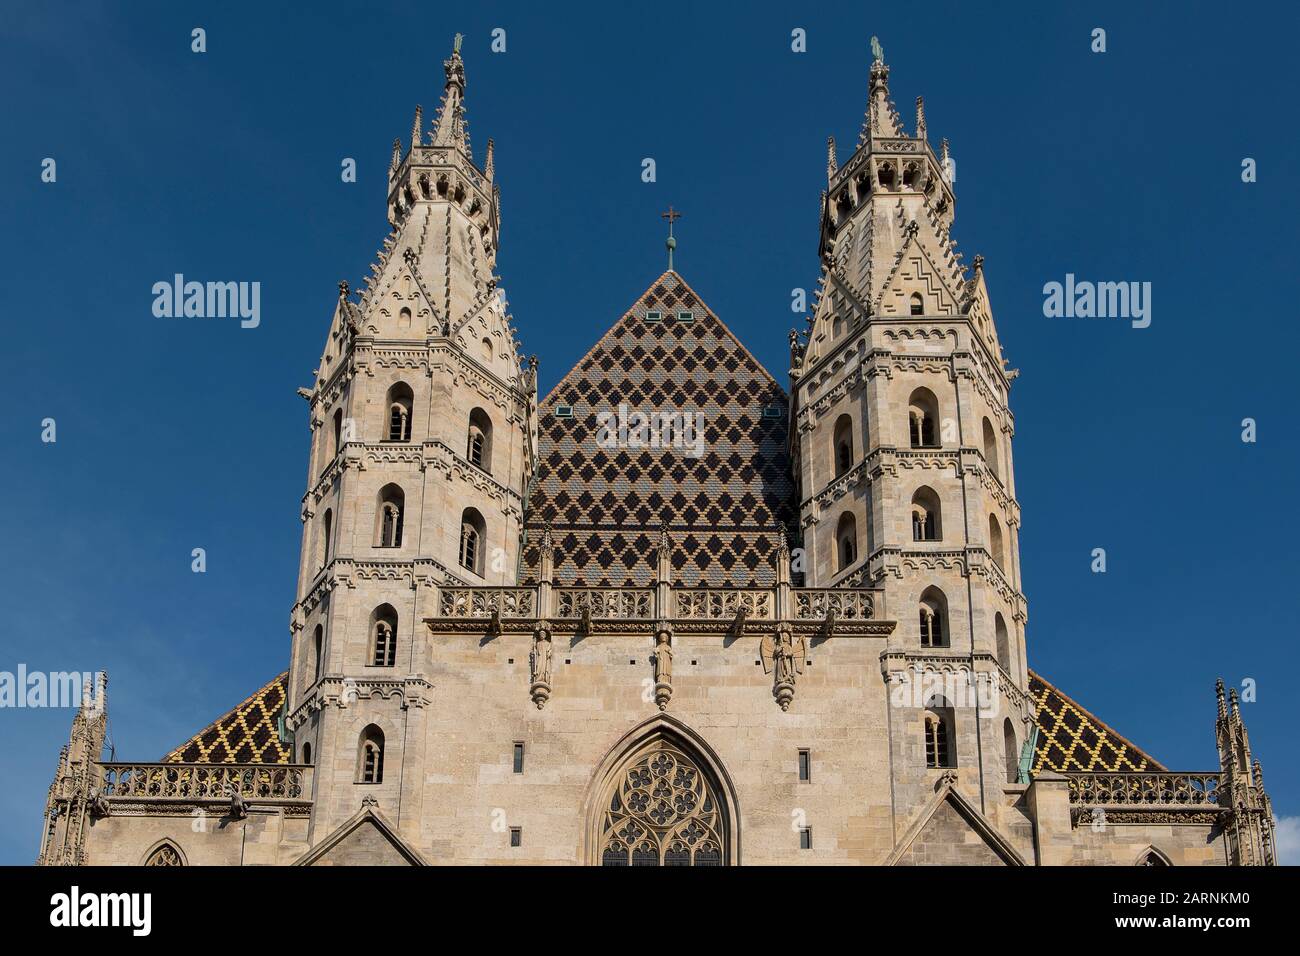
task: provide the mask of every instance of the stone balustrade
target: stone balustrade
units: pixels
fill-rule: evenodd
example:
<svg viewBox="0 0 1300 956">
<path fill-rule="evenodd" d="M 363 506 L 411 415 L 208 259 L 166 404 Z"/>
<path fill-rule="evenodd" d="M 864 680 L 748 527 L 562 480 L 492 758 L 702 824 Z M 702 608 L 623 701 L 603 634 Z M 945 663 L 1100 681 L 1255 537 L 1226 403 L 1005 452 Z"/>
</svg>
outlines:
<svg viewBox="0 0 1300 956">
<path fill-rule="evenodd" d="M 128 763 L 108 762 L 101 765 L 104 773 L 103 796 L 110 799 L 153 800 L 224 800 L 237 791 L 244 799 L 278 801 L 310 800 L 312 767 L 304 765 L 256 764 Z"/>
<path fill-rule="evenodd" d="M 665 588 L 666 599 L 661 609 L 658 588 L 580 587 L 480 587 L 440 586 L 437 604 L 439 618 L 491 618 L 494 611 L 500 619 L 631 620 L 646 621 L 661 617 L 673 620 L 711 622 L 734 620 L 742 610 L 750 622 L 776 621 L 780 618 L 784 591 L 785 619 L 804 622 L 823 621 L 833 612 L 838 623 L 883 621 L 883 590 L 871 588 Z"/>
<path fill-rule="evenodd" d="M 441 617 L 490 617 L 494 609 L 501 618 L 530 618 L 535 616 L 538 605 L 536 588 L 520 587 L 492 588 L 443 587 L 440 594 L 439 613 Z"/>
<path fill-rule="evenodd" d="M 675 617 L 679 619 L 708 620 L 734 619 L 741 610 L 745 610 L 748 621 L 773 620 L 775 613 L 774 589 L 727 589 L 697 588 L 675 590 Z"/>
<path fill-rule="evenodd" d="M 653 616 L 654 592 L 649 588 L 576 588 L 562 587 L 556 589 L 556 616 L 560 618 L 580 618 L 586 613 L 593 619 L 632 619 L 643 620 Z"/>
<path fill-rule="evenodd" d="M 823 620 L 833 611 L 839 621 L 869 620 L 877 619 L 878 600 L 883 593 L 875 589 L 847 589 L 798 589 L 793 591 L 794 603 L 794 619 L 799 620 Z"/>
<path fill-rule="evenodd" d="M 1215 807 L 1218 803 L 1218 789 L 1220 778 L 1219 773 L 1184 773 L 1155 772 L 1151 773 L 1067 773 L 1069 798 L 1071 805 L 1104 807 L 1161 808 L 1186 807 Z"/>
</svg>

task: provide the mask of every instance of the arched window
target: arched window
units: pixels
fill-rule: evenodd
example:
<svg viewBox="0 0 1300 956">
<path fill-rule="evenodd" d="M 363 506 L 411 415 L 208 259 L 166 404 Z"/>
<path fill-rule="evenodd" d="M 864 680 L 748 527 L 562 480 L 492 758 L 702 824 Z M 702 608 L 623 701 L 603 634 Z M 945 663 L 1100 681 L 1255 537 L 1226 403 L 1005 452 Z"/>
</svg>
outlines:
<svg viewBox="0 0 1300 956">
<path fill-rule="evenodd" d="M 1172 865 L 1169 859 L 1164 854 L 1152 847 L 1148 847 L 1139 857 L 1136 863 L 1137 866 L 1158 867 L 1163 867 Z"/>
<path fill-rule="evenodd" d="M 410 442 L 412 433 L 412 413 L 414 397 L 411 388 L 404 383 L 399 382 L 393 385 L 388 391 L 386 404 L 387 412 L 386 440 L 392 442 Z"/>
<path fill-rule="evenodd" d="M 399 314 L 399 328 L 403 330 L 407 330 L 411 328 L 412 322 L 412 313 L 409 308 L 403 307 Z"/>
<path fill-rule="evenodd" d="M 184 860 L 178 848 L 170 842 L 163 842 L 150 852 L 144 864 L 149 867 L 160 866 L 185 866 Z"/>
<path fill-rule="evenodd" d="M 939 413 L 937 400 L 932 392 L 925 387 L 914 390 L 909 400 L 909 429 L 911 446 L 915 448 L 939 447 L 938 434 L 938 423 Z"/>
<path fill-rule="evenodd" d="M 598 858 L 601 866 L 722 866 L 726 860 L 727 823 L 719 786 L 702 763 L 668 740 L 660 739 L 634 757 L 616 772 L 602 802 L 597 837 Z"/>
<path fill-rule="evenodd" d="M 1003 535 L 1000 523 L 995 515 L 989 514 L 989 546 L 992 557 L 997 566 L 1005 570 L 1005 563 L 1003 539 Z"/>
<path fill-rule="evenodd" d="M 395 609 L 390 604 L 383 604 L 371 614 L 371 638 L 372 650 L 370 663 L 372 666 L 391 667 L 395 665 L 398 619 Z"/>
<path fill-rule="evenodd" d="M 311 765 L 312 750 L 310 742 L 304 742 L 302 750 L 302 762 L 307 765 Z"/>
<path fill-rule="evenodd" d="M 313 669 L 311 679 L 311 683 L 315 683 L 320 678 L 323 661 L 323 626 L 319 623 L 314 630 L 313 641 Z"/>
<path fill-rule="evenodd" d="M 475 408 L 470 412 L 469 420 L 466 459 L 486 472 L 491 472 L 491 455 L 492 423 L 490 418 L 482 408 Z"/>
<path fill-rule="evenodd" d="M 342 447 L 343 408 L 336 409 L 333 419 L 333 441 L 332 452 L 333 456 L 337 456 Z"/>
<path fill-rule="evenodd" d="M 357 783 L 370 784 L 382 784 L 383 774 L 384 744 L 384 735 L 381 729 L 372 724 L 367 726 L 362 732 L 359 743 L 357 778 Z"/>
<path fill-rule="evenodd" d="M 912 528 L 914 541 L 937 541 L 942 539 L 940 501 L 937 493 L 927 486 L 921 486 L 914 494 L 912 500 Z"/>
<path fill-rule="evenodd" d="M 1001 474 L 997 440 L 995 431 L 989 419 L 985 417 L 982 424 L 984 455 L 990 469 L 994 475 L 1000 478 Z"/>
<path fill-rule="evenodd" d="M 836 423 L 833 435 L 834 473 L 836 477 L 843 475 L 852 467 L 854 454 L 853 445 L 853 422 L 849 415 L 845 414 L 840 416 Z"/>
<path fill-rule="evenodd" d="M 924 304 L 922 296 L 918 293 L 913 293 L 910 298 L 910 314 L 914 316 L 921 316 L 924 312 Z"/>
<path fill-rule="evenodd" d="M 1017 783 L 1019 778 L 1019 754 L 1014 725 L 1009 717 L 1004 722 L 1003 730 L 1005 763 L 1008 783 Z"/>
<path fill-rule="evenodd" d="M 321 527 L 321 563 L 322 567 L 330 562 L 332 555 L 332 510 L 327 508 L 323 515 Z"/>
<path fill-rule="evenodd" d="M 931 768 L 950 768 L 956 766 L 953 735 L 952 710 L 943 697 L 933 698 L 923 714 L 923 721 L 926 767 Z"/>
<path fill-rule="evenodd" d="M 999 663 L 1009 675 L 1012 671 L 1011 646 L 1008 630 L 1001 612 L 996 612 L 995 617 L 995 638 L 996 656 Z"/>
<path fill-rule="evenodd" d="M 400 487 L 394 484 L 385 485 L 380 491 L 377 513 L 376 546 L 383 548 L 396 548 L 401 546 L 404 510 L 404 493 Z"/>
<path fill-rule="evenodd" d="M 852 513 L 847 512 L 839 519 L 836 535 L 836 546 L 839 563 L 838 570 L 843 571 L 852 566 L 857 560 L 858 553 L 856 519 Z"/>
<path fill-rule="evenodd" d="M 932 586 L 926 588 L 922 593 L 919 605 L 919 619 L 920 641 L 922 647 L 935 648 L 949 646 L 948 608 L 945 595 L 939 588 Z"/>
<path fill-rule="evenodd" d="M 493 345 L 490 339 L 486 337 L 482 339 L 481 347 L 482 353 L 482 359 L 484 363 L 491 364 L 494 354 L 494 350 Z"/>
<path fill-rule="evenodd" d="M 476 509 L 468 508 L 463 512 L 462 519 L 459 562 L 462 567 L 481 576 L 483 572 L 483 553 L 485 545 L 485 524 L 481 515 Z"/>
</svg>

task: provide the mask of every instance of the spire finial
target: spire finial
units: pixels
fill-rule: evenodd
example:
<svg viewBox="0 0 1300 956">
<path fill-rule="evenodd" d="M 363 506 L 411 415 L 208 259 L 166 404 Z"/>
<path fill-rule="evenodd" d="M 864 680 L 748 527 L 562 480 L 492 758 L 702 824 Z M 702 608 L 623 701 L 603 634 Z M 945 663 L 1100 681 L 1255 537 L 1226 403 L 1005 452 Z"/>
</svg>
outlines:
<svg viewBox="0 0 1300 956">
<path fill-rule="evenodd" d="M 833 178 L 838 168 L 836 145 L 834 136 L 829 136 L 827 143 L 827 162 L 828 182 Z"/>
<path fill-rule="evenodd" d="M 873 36 L 871 41 L 873 57 L 869 75 L 869 89 L 868 102 L 862 130 L 859 139 L 859 145 L 865 144 L 872 135 L 895 138 L 903 136 L 902 124 L 890 99 L 888 86 L 889 68 L 884 61 L 883 51 L 877 38 Z"/>
<path fill-rule="evenodd" d="M 417 104 L 414 116 L 412 132 L 412 148 L 418 148 L 421 144 L 422 110 L 422 105 Z"/>
<path fill-rule="evenodd" d="M 459 33 L 454 34 L 453 47 L 453 55 L 459 55 L 462 46 L 463 38 L 463 34 Z"/>
<path fill-rule="evenodd" d="M 494 139 L 488 138 L 485 159 L 484 175 L 488 182 L 493 181 L 495 164 L 494 157 Z"/>
<path fill-rule="evenodd" d="M 465 77 L 464 64 L 460 54 L 462 35 L 456 34 L 451 55 L 444 63 L 445 82 L 443 94 L 434 126 L 433 144 L 439 146 L 455 146 L 468 154 L 468 145 L 465 127 L 464 113 Z"/>
<path fill-rule="evenodd" d="M 917 96 L 916 101 L 916 138 L 925 140 L 927 131 L 925 117 L 923 96 Z"/>
<path fill-rule="evenodd" d="M 668 255 L 668 271 L 674 271 L 673 262 L 673 254 L 676 247 L 676 241 L 673 234 L 673 223 L 683 215 L 674 209 L 670 204 L 669 209 L 660 216 L 668 221 L 668 235 L 666 241 L 666 247 Z"/>
<path fill-rule="evenodd" d="M 400 166 L 401 154 L 401 149 L 400 138 L 394 138 L 392 158 L 390 166 L 390 173 L 395 173 Z"/>
</svg>

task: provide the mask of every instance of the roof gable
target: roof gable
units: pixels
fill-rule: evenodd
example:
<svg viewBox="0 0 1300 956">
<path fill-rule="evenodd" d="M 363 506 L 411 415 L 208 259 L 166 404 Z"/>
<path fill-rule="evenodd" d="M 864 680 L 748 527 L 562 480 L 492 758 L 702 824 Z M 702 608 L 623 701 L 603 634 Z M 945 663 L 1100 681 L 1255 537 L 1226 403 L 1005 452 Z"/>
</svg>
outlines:
<svg viewBox="0 0 1300 956">
<path fill-rule="evenodd" d="M 227 763 L 291 763 L 291 748 L 279 739 L 279 719 L 285 700 L 288 674 L 284 671 L 235 707 L 205 727 L 184 744 L 174 749 L 163 758 L 164 762 L 216 764 Z"/>
<path fill-rule="evenodd" d="M 1164 766 L 1036 673 L 1029 671 L 1029 694 L 1037 709 L 1036 718 L 1039 734 L 1032 771 L 1036 774 L 1044 770 L 1060 772 L 1123 772 L 1164 771 Z"/>
<path fill-rule="evenodd" d="M 653 577 L 654 546 L 663 525 L 672 539 L 674 580 L 678 585 L 753 586 L 773 583 L 774 530 L 791 522 L 792 481 L 787 446 L 788 399 L 783 389 L 678 274 L 667 271 L 651 286 L 552 390 L 539 407 L 538 472 L 530 496 L 527 526 L 532 544 L 525 551 L 525 578 L 535 577 L 541 527 L 551 525 L 555 547 L 555 570 L 558 583 L 583 586 L 645 586 Z M 669 421 L 638 428 L 638 414 L 672 416 Z M 558 406 L 568 406 L 573 417 L 557 416 Z"/>
</svg>

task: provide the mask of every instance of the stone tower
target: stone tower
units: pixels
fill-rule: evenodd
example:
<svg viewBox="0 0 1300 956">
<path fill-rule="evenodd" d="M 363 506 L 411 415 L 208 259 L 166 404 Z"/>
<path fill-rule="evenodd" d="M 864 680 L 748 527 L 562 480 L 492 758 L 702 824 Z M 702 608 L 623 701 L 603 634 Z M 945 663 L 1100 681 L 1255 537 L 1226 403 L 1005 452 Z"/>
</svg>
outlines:
<svg viewBox="0 0 1300 956">
<path fill-rule="evenodd" d="M 297 598 L 292 614 L 293 643 L 286 724 L 294 739 L 295 760 L 315 764 L 313 841 L 357 811 L 354 781 L 365 775 L 380 781 L 365 792 L 391 820 L 418 821 L 423 782 L 430 647 L 426 626 L 436 584 L 509 585 L 517 579 L 527 481 L 534 469 L 536 388 L 535 362 L 523 368 L 495 269 L 500 220 L 491 140 L 481 168 L 473 160 L 465 114 L 465 73 L 458 40 L 445 68 L 444 95 L 430 131 L 417 107 L 408 150 L 395 140 L 387 181 L 389 233 L 358 299 L 343 282 L 313 386 L 299 391 L 310 403 L 312 436 Z"/>
<path fill-rule="evenodd" d="M 1016 779 L 1031 725 L 1024 646 L 1025 609 L 1018 558 L 1019 509 L 1015 498 L 1008 391 L 1015 373 L 1005 367 L 989 304 L 980 256 L 968 273 L 950 235 L 954 214 L 953 168 L 945 139 L 938 155 L 928 143 L 922 99 L 917 97 L 915 135 L 907 134 L 888 92 L 889 68 L 875 43 L 868 102 L 856 148 L 842 165 L 830 139 L 820 238 L 821 278 L 806 338 L 792 331 L 792 454 L 798 490 L 806 582 L 810 587 L 877 586 L 885 589 L 887 615 L 899 622 L 888 648 L 886 670 L 894 689 L 906 698 L 918 673 L 928 680 L 972 680 L 974 693 L 923 690 L 912 695 L 952 730 L 954 753 L 939 756 L 990 804 L 1001 798 L 1001 784 Z M 898 751 L 895 768 L 925 767 L 924 754 Z M 905 768 L 899 793 L 925 782 Z M 900 737 L 890 747 L 916 747 Z"/>
</svg>

